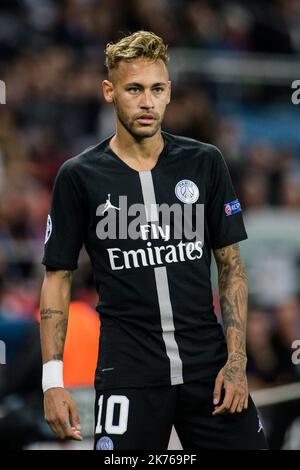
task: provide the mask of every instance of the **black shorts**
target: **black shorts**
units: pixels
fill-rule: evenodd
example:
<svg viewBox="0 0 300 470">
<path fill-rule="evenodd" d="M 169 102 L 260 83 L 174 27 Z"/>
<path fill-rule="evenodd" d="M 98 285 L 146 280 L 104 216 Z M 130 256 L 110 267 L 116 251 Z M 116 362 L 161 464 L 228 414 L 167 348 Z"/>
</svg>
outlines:
<svg viewBox="0 0 300 470">
<path fill-rule="evenodd" d="M 174 425 L 184 450 L 217 449 L 267 449 L 267 444 L 255 405 L 249 395 L 248 409 L 239 413 L 211 416 L 214 409 L 213 402 L 213 393 L 215 382 L 215 378 L 184 383 L 182 385 L 158 387 L 114 389 L 96 392 L 95 413 L 95 436 L 94 449 L 99 450 L 166 450 L 169 442 L 172 425 Z"/>
</svg>

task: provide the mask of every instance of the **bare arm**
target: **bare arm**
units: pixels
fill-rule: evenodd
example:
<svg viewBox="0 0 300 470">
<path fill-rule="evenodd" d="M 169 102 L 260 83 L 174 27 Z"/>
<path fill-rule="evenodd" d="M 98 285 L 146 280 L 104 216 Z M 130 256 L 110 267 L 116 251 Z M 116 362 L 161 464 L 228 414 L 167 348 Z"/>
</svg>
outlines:
<svg viewBox="0 0 300 470">
<path fill-rule="evenodd" d="M 72 280 L 72 271 L 56 270 L 58 271 L 46 271 L 41 291 L 40 308 L 40 314 L 41 318 L 40 325 L 41 346 L 42 352 L 43 364 L 49 361 L 62 361 L 65 341 L 67 330 L 71 286 Z M 53 431 L 61 438 L 72 438 L 78 440 L 82 439 L 79 431 L 80 425 L 75 403 L 68 391 L 63 388 L 55 387 L 47 390 L 44 394 L 44 402 L 45 418 Z"/>
<path fill-rule="evenodd" d="M 41 343 L 43 363 L 53 360 L 62 360 L 65 340 L 67 329 L 71 285 L 72 279 L 72 272 L 59 270 L 57 271 L 46 271 L 41 291 L 40 312 L 41 321 L 40 323 Z"/>
<path fill-rule="evenodd" d="M 238 243 L 214 251 L 216 261 L 218 269 L 218 275 L 220 299 L 221 308 L 228 351 L 228 357 L 227 362 L 218 375 L 216 382 L 215 393 L 215 400 L 219 403 L 222 386 L 224 386 L 225 392 L 225 397 L 223 403 L 215 409 L 214 414 L 230 412 L 230 413 L 239 412 L 248 407 L 248 390 L 246 374 L 246 365 L 247 361 L 246 352 L 246 330 L 247 314 L 248 292 L 248 283 L 245 271 L 240 255 Z"/>
</svg>

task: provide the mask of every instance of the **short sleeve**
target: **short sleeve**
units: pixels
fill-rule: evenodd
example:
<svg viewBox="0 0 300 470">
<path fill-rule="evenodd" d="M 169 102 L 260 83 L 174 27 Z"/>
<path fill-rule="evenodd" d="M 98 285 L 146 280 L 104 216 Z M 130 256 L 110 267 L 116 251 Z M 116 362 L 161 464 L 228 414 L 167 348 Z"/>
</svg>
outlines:
<svg viewBox="0 0 300 470">
<path fill-rule="evenodd" d="M 211 161 L 211 168 L 209 180 L 209 186 L 207 202 L 205 209 L 208 226 L 211 248 L 215 249 L 230 245 L 238 242 L 247 239 L 247 235 L 244 224 L 242 214 L 242 209 L 234 189 L 226 163 L 221 153 L 217 148 L 212 146 Z"/>
<path fill-rule="evenodd" d="M 85 226 L 84 215 L 84 205 L 79 187 L 71 173 L 66 162 L 60 169 L 57 175 L 53 188 L 50 212 L 48 216 L 46 229 L 44 255 L 41 263 L 50 267 L 72 270 L 76 269 L 78 260 L 79 253 L 84 241 Z"/>
</svg>

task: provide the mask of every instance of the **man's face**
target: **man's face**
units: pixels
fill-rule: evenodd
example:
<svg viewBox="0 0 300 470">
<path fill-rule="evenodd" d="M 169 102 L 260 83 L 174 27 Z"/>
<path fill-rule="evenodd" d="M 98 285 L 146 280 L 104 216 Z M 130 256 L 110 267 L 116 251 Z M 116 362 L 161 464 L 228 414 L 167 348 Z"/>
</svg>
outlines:
<svg viewBox="0 0 300 470">
<path fill-rule="evenodd" d="M 103 90 L 106 101 L 114 103 L 118 124 L 120 124 L 133 136 L 137 139 L 141 139 L 154 136 L 160 128 L 167 105 L 170 101 L 171 82 L 169 80 L 168 72 L 164 63 L 161 59 L 154 61 L 141 58 L 128 62 L 124 61 L 120 61 L 117 68 L 113 70 L 111 78 L 112 82 L 105 80 L 103 82 Z"/>
</svg>

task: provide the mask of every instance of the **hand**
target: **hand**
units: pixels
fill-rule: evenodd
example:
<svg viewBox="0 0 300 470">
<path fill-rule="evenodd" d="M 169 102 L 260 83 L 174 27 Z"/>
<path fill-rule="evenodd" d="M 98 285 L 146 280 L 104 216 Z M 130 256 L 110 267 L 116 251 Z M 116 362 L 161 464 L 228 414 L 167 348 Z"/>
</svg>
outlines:
<svg viewBox="0 0 300 470">
<path fill-rule="evenodd" d="M 67 439 L 65 438 L 81 441 L 82 437 L 80 431 L 81 428 L 76 405 L 68 391 L 63 388 L 58 387 L 48 389 L 44 394 L 44 407 L 45 419 L 54 433 L 61 439 Z"/>
<path fill-rule="evenodd" d="M 215 408 L 213 415 L 230 413 L 230 414 L 243 412 L 241 411 L 248 408 L 248 389 L 246 373 L 246 364 L 247 360 L 245 354 L 241 353 L 230 353 L 228 359 L 224 367 L 219 372 L 215 382 L 213 401 Z M 225 395 L 223 403 L 219 404 L 221 396 L 222 386 L 225 390 Z"/>
</svg>

